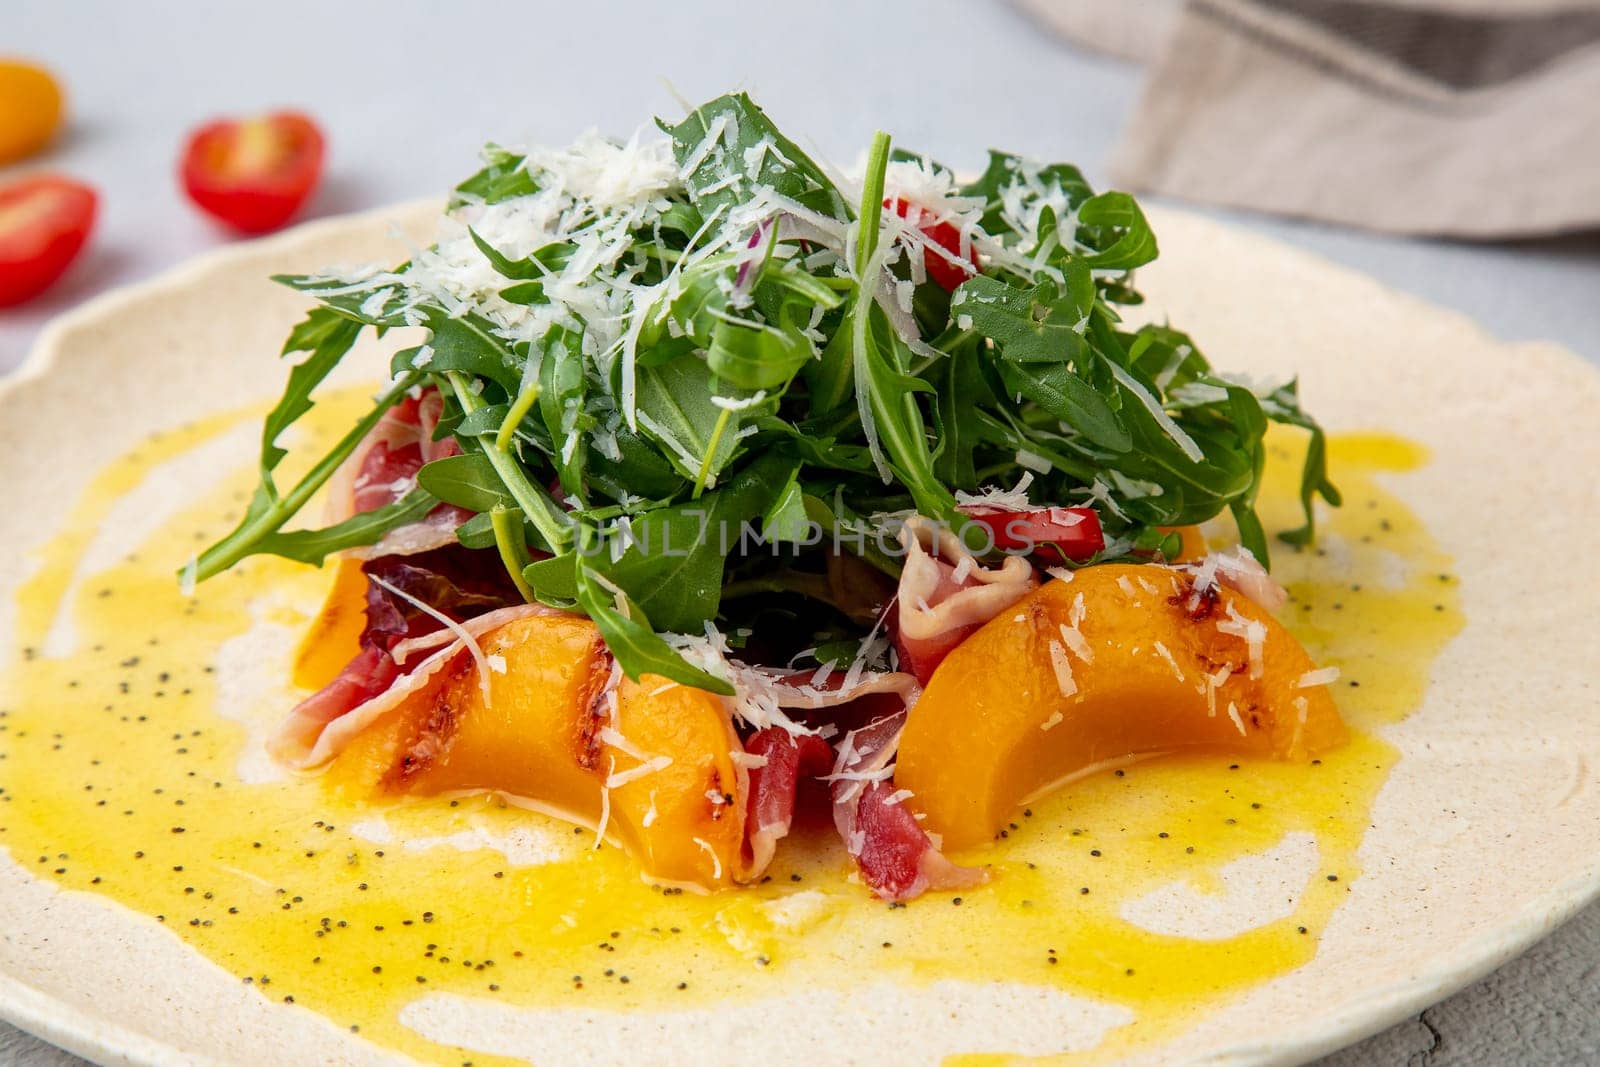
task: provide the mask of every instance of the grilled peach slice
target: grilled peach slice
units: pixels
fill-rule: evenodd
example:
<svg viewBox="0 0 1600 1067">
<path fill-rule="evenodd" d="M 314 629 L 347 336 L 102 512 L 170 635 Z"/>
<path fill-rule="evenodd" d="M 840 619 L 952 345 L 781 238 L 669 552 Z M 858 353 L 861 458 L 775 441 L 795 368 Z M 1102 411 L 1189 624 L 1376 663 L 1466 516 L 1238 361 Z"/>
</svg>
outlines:
<svg viewBox="0 0 1600 1067">
<path fill-rule="evenodd" d="M 566 615 L 540 615 L 513 620 L 485 634 L 478 643 L 490 665 L 486 696 L 475 658 L 463 651 L 425 685 L 363 730 L 335 759 L 328 772 L 335 789 L 360 796 L 495 791 L 529 807 L 593 827 L 604 821 L 607 834 L 619 840 L 655 880 L 709 887 L 728 884 L 743 872 L 745 772 L 730 754 L 742 748 L 724 705 L 716 696 L 647 674 L 637 682 L 624 679 L 608 693 L 614 663 L 591 621 Z"/>
<path fill-rule="evenodd" d="M 967 638 L 941 663 L 910 713 L 899 743 L 895 783 L 914 794 L 909 802 L 951 849 L 987 842 L 1025 801 L 1101 766 L 1141 755 L 1203 749 L 1300 760 L 1342 742 L 1345 731 L 1331 698 L 1300 643 L 1253 601 L 1222 587 L 1197 592 L 1188 574 L 1159 566 L 1109 564 L 1080 569 L 1071 580 L 1052 580 Z"/>
</svg>

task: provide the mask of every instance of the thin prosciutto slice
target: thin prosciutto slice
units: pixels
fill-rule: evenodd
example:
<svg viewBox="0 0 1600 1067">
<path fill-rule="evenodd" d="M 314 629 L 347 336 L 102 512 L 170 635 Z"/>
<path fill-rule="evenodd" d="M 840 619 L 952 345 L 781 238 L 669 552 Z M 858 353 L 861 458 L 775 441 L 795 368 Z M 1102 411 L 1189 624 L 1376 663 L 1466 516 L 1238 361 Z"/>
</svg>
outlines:
<svg viewBox="0 0 1600 1067">
<path fill-rule="evenodd" d="M 768 727 L 753 734 L 745 743 L 745 751 L 753 758 L 748 764 L 747 838 L 750 850 L 750 877 L 759 877 L 771 863 L 779 841 L 790 833 L 801 781 L 825 774 L 832 764 L 832 748 L 819 736 L 811 734 L 793 735 L 779 727 Z"/>
<path fill-rule="evenodd" d="M 1019 601 L 1039 585 L 1033 566 L 1021 556 L 1008 556 L 997 566 L 985 566 L 968 553 L 955 536 L 919 515 L 908 520 L 899 534 L 906 553 L 893 615 L 895 643 L 901 666 L 925 684 L 944 657 L 971 633 Z"/>
<path fill-rule="evenodd" d="M 416 397 L 407 397 L 388 411 L 331 482 L 327 518 L 331 524 L 393 503 L 415 488 L 417 472 L 424 464 L 462 452 L 454 437 L 433 440 L 444 402 L 436 389 L 428 388 Z M 359 558 L 417 554 L 456 542 L 455 529 L 472 516 L 469 511 L 442 503 L 421 520 L 387 532 L 376 544 L 349 552 Z"/>
<path fill-rule="evenodd" d="M 292 766 L 301 766 L 304 758 L 312 751 L 324 729 L 329 723 L 382 695 L 394 682 L 400 672 L 393 658 L 381 648 L 367 646 L 331 682 L 300 703 L 280 725 L 268 741 L 268 748 L 274 757 Z"/>
<path fill-rule="evenodd" d="M 903 710 L 847 734 L 840 744 L 831 780 L 835 826 L 868 887 L 881 898 L 896 901 L 909 900 L 927 891 L 971 888 L 988 880 L 984 870 L 959 866 L 944 857 L 904 803 L 910 796 L 893 786 L 893 756 L 907 714 Z"/>
<path fill-rule="evenodd" d="M 759 728 L 744 742 L 748 760 L 747 837 L 750 861 L 742 877 L 748 882 L 760 878 L 772 861 L 778 842 L 789 834 L 802 781 L 824 777 L 833 765 L 833 748 L 811 727 L 785 718 L 786 724 Z M 905 673 L 876 671 L 832 672 L 821 678 L 815 671 L 779 672 L 752 668 L 745 678 L 760 677 L 775 707 L 804 712 L 826 711 L 830 722 L 854 721 L 873 710 L 887 705 L 896 711 L 915 699 L 920 689 L 915 679 Z"/>
</svg>

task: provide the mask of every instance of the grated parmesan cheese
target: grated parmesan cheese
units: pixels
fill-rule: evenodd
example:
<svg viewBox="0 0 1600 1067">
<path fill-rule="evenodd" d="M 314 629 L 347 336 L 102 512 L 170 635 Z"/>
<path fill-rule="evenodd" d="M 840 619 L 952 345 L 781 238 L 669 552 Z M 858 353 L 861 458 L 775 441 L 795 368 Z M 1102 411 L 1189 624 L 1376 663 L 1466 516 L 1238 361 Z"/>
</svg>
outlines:
<svg viewBox="0 0 1600 1067">
<path fill-rule="evenodd" d="M 713 880 L 720 880 L 722 873 L 722 867 L 720 858 L 713 846 L 703 839 L 695 836 L 692 841 L 712 857 L 714 865 Z"/>
<path fill-rule="evenodd" d="M 1183 683 L 1186 679 L 1185 674 L 1170 651 L 1160 640 L 1156 640 L 1153 644 L 1154 651 L 1169 665 L 1178 682 Z"/>
<path fill-rule="evenodd" d="M 1326 667 L 1307 672 L 1298 679 L 1296 688 L 1302 689 L 1328 685 L 1340 678 L 1340 669 L 1336 667 Z"/>
<path fill-rule="evenodd" d="M 1227 706 L 1227 713 L 1229 717 L 1242 736 L 1246 736 L 1247 732 L 1244 724 L 1235 704 L 1230 701 Z"/>
<path fill-rule="evenodd" d="M 1060 691 L 1064 697 L 1070 697 L 1076 694 L 1078 689 L 1066 651 L 1060 643 L 1052 639 L 1047 643 L 1052 666 Z"/>
<path fill-rule="evenodd" d="M 1248 620 L 1241 616 L 1230 602 L 1227 606 L 1228 619 L 1217 622 L 1216 627 L 1222 633 L 1241 638 L 1246 642 L 1249 661 L 1249 677 L 1253 680 L 1259 680 L 1264 674 L 1264 645 L 1267 634 L 1264 624 L 1255 620 Z"/>
</svg>

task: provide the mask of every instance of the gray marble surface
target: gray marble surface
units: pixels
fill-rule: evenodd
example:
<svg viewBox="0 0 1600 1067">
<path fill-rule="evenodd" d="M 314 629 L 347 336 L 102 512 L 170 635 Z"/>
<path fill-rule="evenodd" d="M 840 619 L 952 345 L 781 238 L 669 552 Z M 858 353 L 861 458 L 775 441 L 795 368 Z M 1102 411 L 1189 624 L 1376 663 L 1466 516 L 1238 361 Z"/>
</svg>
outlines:
<svg viewBox="0 0 1600 1067">
<path fill-rule="evenodd" d="M 38 164 L 95 183 L 103 198 L 99 231 L 85 259 L 56 290 L 26 308 L 0 312 L 0 371 L 18 365 L 47 318 L 107 288 L 139 281 L 227 240 L 191 209 L 176 186 L 175 161 L 186 130 L 212 114 L 297 105 L 317 115 L 330 137 L 329 172 L 309 214 L 329 215 L 441 192 L 466 172 L 483 140 L 565 140 L 586 126 L 626 134 L 650 114 L 675 110 L 662 78 L 691 100 L 743 86 L 822 156 L 847 165 L 878 126 L 958 167 L 976 167 L 990 143 L 1044 157 L 1077 159 L 1096 180 L 1139 89 L 1140 72 L 1119 62 L 1066 49 L 998 0 L 812 0 L 806 5 L 728 2 L 543 4 L 401 0 L 331 3 L 287 0 L 253 4 L 4 1 L 4 51 L 48 62 L 66 80 L 74 122 L 68 135 Z M 1600 235 L 1501 245 L 1407 240 L 1237 214 L 1229 217 L 1472 316 L 1507 339 L 1554 339 L 1600 364 Z M 1600 1062 L 1600 908 L 1591 908 L 1520 959 L 1440 1005 L 1328 1060 L 1329 1065 Z M 59 1067 L 79 1060 L 0 1023 L 0 1063 Z"/>
</svg>

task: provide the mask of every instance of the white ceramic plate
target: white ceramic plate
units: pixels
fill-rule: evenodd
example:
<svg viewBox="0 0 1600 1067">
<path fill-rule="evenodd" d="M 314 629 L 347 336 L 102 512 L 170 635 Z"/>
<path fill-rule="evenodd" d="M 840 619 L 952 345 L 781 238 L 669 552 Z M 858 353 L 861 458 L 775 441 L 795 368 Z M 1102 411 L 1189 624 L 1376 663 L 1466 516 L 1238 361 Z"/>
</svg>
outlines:
<svg viewBox="0 0 1600 1067">
<path fill-rule="evenodd" d="M 1331 429 L 1389 427 L 1426 444 L 1435 461 L 1405 480 L 1405 498 L 1457 559 L 1467 627 L 1438 659 L 1422 710 L 1384 733 L 1404 754 L 1379 798 L 1361 853 L 1362 876 L 1328 928 L 1311 964 L 1239 995 L 1148 1058 L 1245 1063 L 1298 1062 L 1375 1032 L 1480 977 L 1570 916 L 1600 891 L 1600 725 L 1592 631 L 1600 590 L 1593 536 L 1599 527 L 1600 373 L 1554 345 L 1497 343 L 1460 316 L 1428 306 L 1293 249 L 1183 213 L 1153 213 L 1164 256 L 1139 279 L 1155 307 L 1189 329 L 1220 367 L 1272 375 L 1298 369 L 1309 405 Z M 273 272 L 400 257 L 389 233 L 395 220 L 419 237 L 429 229 L 430 204 L 317 223 L 203 258 L 154 282 L 101 297 L 55 323 L 0 394 L 0 535 L 13 562 L 50 535 L 93 474 L 148 433 L 206 413 L 275 396 L 283 368 L 272 356 L 305 301 L 265 280 Z M 268 1001 L 149 920 L 92 895 L 60 892 L 0 855 L 0 1015 L 86 1056 L 108 1063 L 389 1062 L 393 1056 L 304 1011 Z M 887 1024 L 906 1034 L 905 1050 L 939 1052 L 917 1036 L 942 1008 L 930 996 Z M 787 1033 L 809 1025 L 798 1015 L 773 1019 L 769 1052 L 777 1060 L 809 1054 Z M 13 593 L 26 568 L 15 562 L 0 579 L 0 618 L 9 644 Z M 690 1060 L 693 1048 L 664 1019 L 657 1051 Z"/>
</svg>

